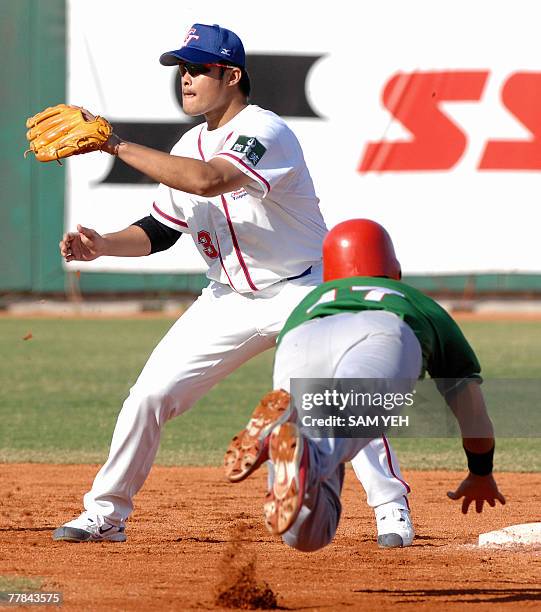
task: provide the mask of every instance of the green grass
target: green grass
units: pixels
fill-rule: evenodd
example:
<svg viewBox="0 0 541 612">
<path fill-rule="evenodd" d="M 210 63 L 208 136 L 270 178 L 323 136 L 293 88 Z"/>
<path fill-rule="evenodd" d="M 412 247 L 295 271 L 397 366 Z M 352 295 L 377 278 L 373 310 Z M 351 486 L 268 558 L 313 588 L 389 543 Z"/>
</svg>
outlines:
<svg viewBox="0 0 541 612">
<path fill-rule="evenodd" d="M 2 319 L 0 323 L 0 354 L 2 358 L 0 381 L 0 461 L 40 461 L 74 463 L 83 462 L 93 463 L 105 461 L 117 414 L 123 401 L 152 349 L 173 322 L 168 320 L 22 320 Z M 189 413 L 171 421 L 165 426 L 158 463 L 166 464 L 213 464 L 218 462 L 229 437 L 242 426 L 254 403 L 270 386 L 273 354 L 269 351 L 248 363 L 213 390 Z M 21 340 L 28 332 L 32 332 L 32 340 Z"/>
<path fill-rule="evenodd" d="M 166 319 L 144 320 L 96 320 L 18 319 L 4 318 L 0 323 L 0 461 L 26 461 L 68 463 L 101 463 L 105 460 L 117 414 L 125 397 L 152 349 L 173 322 Z M 260 396 L 270 388 L 273 352 L 268 351 L 246 364 L 217 386 L 187 414 L 172 420 L 165 427 L 157 463 L 172 465 L 219 465 L 228 440 L 242 425 Z M 541 322 L 467 322 L 462 328 L 476 350 L 487 378 L 541 378 Z M 465 461 L 457 439 L 399 439 L 394 444 L 404 468 L 463 468 Z M 500 439 L 495 466 L 500 469 L 524 471 L 541 470 L 541 456 L 537 439 Z M 22 340 L 29 331 L 33 334 L 30 340 Z"/>
<path fill-rule="evenodd" d="M 22 576 L 4 576 L 0 575 L 0 592 L 5 591 L 17 592 L 26 591 L 36 591 L 40 589 L 42 585 L 43 579 L 39 577 L 35 577 L 31 578 Z"/>
<path fill-rule="evenodd" d="M 541 321 L 485 321 L 473 322 L 460 322 L 460 326 L 476 353 L 482 366 L 483 374 L 486 378 L 541 378 Z"/>
</svg>

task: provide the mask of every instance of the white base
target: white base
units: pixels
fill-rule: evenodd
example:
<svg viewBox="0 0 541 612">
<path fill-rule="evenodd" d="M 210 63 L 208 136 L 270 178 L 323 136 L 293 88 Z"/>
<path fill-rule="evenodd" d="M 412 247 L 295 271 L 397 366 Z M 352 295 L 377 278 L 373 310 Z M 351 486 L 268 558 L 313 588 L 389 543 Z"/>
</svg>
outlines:
<svg viewBox="0 0 541 612">
<path fill-rule="evenodd" d="M 485 533 L 479 535 L 479 546 L 496 545 L 524 545 L 541 544 L 541 522 L 530 523 L 514 525 L 497 530 Z"/>
</svg>

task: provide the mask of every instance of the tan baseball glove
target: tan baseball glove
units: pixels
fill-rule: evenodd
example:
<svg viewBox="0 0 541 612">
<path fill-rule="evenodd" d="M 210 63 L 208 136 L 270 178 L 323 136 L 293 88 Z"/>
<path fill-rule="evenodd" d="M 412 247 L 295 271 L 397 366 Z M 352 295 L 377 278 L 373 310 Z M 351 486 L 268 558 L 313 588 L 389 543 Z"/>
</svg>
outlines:
<svg viewBox="0 0 541 612">
<path fill-rule="evenodd" d="M 33 152 L 39 161 L 46 162 L 68 157 L 74 155 L 100 150 L 112 133 L 112 127 L 108 121 L 100 117 L 94 117 L 83 108 L 64 104 L 48 108 L 28 119 L 25 126 L 29 129 L 26 135 L 31 147 L 25 153 Z"/>
</svg>

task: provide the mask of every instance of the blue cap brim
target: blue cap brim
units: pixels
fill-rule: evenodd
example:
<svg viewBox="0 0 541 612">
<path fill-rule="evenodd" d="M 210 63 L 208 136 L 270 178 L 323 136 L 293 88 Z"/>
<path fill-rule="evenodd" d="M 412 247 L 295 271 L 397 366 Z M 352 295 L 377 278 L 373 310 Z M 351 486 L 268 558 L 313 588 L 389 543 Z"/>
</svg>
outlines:
<svg viewBox="0 0 541 612">
<path fill-rule="evenodd" d="M 181 61 L 199 64 L 218 63 L 223 63 L 224 58 L 198 49 L 185 47 L 184 48 L 167 52 L 161 55 L 159 60 L 162 65 L 167 66 L 171 66 L 178 65 Z"/>
</svg>

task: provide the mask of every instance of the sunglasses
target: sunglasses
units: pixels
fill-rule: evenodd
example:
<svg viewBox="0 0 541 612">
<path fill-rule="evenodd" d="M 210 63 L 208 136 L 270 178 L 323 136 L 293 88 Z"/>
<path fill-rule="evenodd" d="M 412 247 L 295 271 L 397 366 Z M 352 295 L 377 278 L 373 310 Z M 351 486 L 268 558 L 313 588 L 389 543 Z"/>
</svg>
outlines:
<svg viewBox="0 0 541 612">
<path fill-rule="evenodd" d="M 182 77 L 187 73 L 193 78 L 194 78 L 200 75 L 209 73 L 212 67 L 217 66 L 215 67 L 230 68 L 228 69 L 234 68 L 234 66 L 221 64 L 217 63 L 199 64 L 191 63 L 179 63 L 179 70 Z"/>
</svg>

